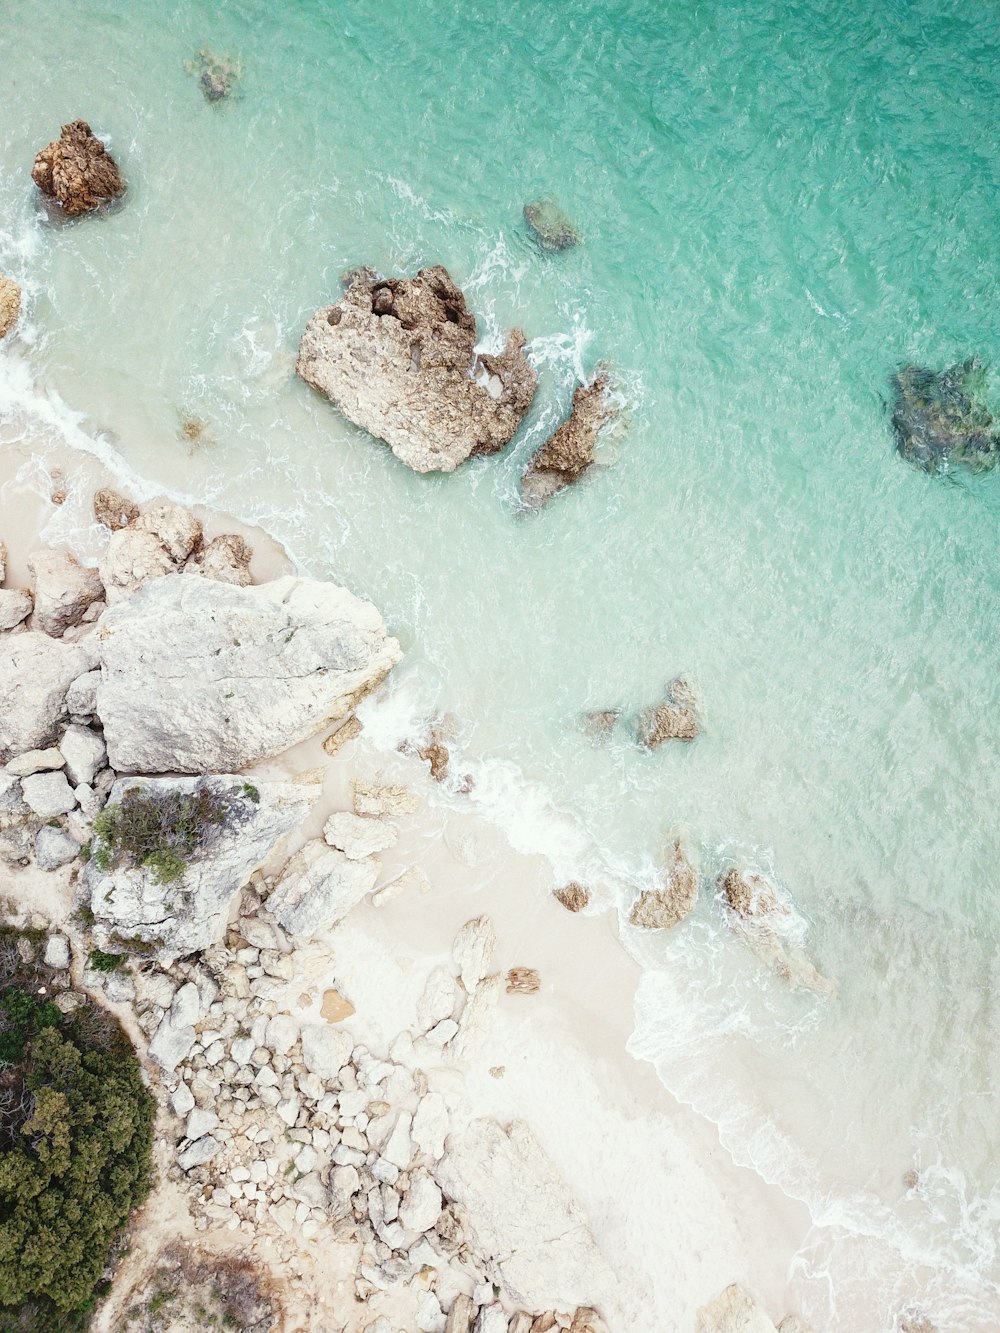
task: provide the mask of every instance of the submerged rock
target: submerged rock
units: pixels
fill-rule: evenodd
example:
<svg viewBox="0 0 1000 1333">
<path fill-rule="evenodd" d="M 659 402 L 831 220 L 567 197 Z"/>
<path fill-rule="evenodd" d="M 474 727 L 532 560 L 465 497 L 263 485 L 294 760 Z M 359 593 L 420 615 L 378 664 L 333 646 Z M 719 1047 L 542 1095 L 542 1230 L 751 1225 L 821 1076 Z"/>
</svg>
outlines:
<svg viewBox="0 0 1000 1333">
<path fill-rule="evenodd" d="M 101 140 L 93 134 L 87 121 L 77 120 L 62 126 L 60 136 L 37 154 L 31 173 L 33 181 L 46 196 L 59 204 L 68 216 L 74 216 L 94 210 L 124 193 L 125 185 L 117 165 Z"/>
<path fill-rule="evenodd" d="M 0 272 L 0 339 L 4 338 L 14 327 L 20 314 L 21 304 L 21 290 L 17 283 Z"/>
<path fill-rule="evenodd" d="M 773 886 L 761 876 L 743 873 L 734 868 L 718 876 L 717 885 L 723 897 L 730 908 L 742 919 L 756 918 L 775 912 L 788 913 L 788 908 L 781 903 Z"/>
<path fill-rule="evenodd" d="M 659 888 L 644 891 L 632 906 L 629 917 L 630 924 L 645 929 L 671 928 L 687 917 L 693 910 L 697 901 L 698 877 L 680 842 L 676 841 L 673 847 L 670 862 L 664 873 L 663 885 Z"/>
<path fill-rule="evenodd" d="M 590 467 L 594 460 L 596 443 L 601 429 L 613 419 L 616 414 L 608 399 L 611 384 L 607 373 L 602 368 L 589 385 L 581 385 L 575 391 L 570 415 L 532 457 L 521 481 L 521 499 L 527 506 L 540 507 L 566 486 L 579 479 Z"/>
<path fill-rule="evenodd" d="M 621 710 L 616 708 L 611 709 L 593 710 L 585 712 L 580 716 L 580 726 L 584 733 L 593 744 L 598 745 L 604 744 L 608 741 L 621 714 Z"/>
<path fill-rule="evenodd" d="M 682 677 L 677 677 L 667 687 L 665 701 L 647 708 L 640 713 L 637 720 L 637 737 L 639 745 L 648 749 L 656 748 L 672 738 L 688 742 L 693 741 L 699 733 L 695 696 L 687 681 Z"/>
<path fill-rule="evenodd" d="M 914 365 L 905 366 L 893 378 L 895 395 L 892 416 L 899 454 L 924 471 L 943 471 L 953 464 L 962 464 L 976 471 L 993 467 L 1000 459 L 1000 435 L 993 416 L 980 400 L 984 386 L 984 369 L 977 357 L 939 372 Z"/>
<path fill-rule="evenodd" d="M 525 220 L 542 248 L 552 251 L 561 251 L 579 244 L 581 240 L 580 234 L 567 216 L 551 198 L 542 198 L 524 205 L 523 213 Z"/>
<path fill-rule="evenodd" d="M 489 454 L 503 448 L 513 436 L 534 395 L 537 377 L 524 355 L 524 335 L 518 328 L 512 331 L 500 356 L 476 355 L 477 325 L 463 294 L 442 265 L 421 269 L 414 278 L 374 280 L 363 274 L 354 281 L 340 301 L 315 313 L 301 338 L 296 370 L 302 379 L 329 398 L 348 419 L 388 444 L 396 456 L 415 471 L 451 471 L 473 454 Z"/>
<path fill-rule="evenodd" d="M 125 773 L 202 773 L 237 770 L 281 752 L 351 712 L 402 657 L 375 607 L 336 585 L 287 576 L 264 585 L 246 588 L 188 575 L 171 575 L 155 579 L 134 596 L 109 608 L 102 617 L 99 644 L 102 672 L 96 702 L 113 768 Z"/>
<path fill-rule="evenodd" d="M 728 920 L 754 955 L 794 989 L 804 989 L 823 995 L 833 995 L 836 988 L 795 945 L 782 937 L 782 929 L 786 930 L 794 915 L 789 906 L 782 901 L 773 885 L 764 877 L 732 868 L 718 877 L 717 886 L 726 908 Z"/>
<path fill-rule="evenodd" d="M 207 101 L 212 103 L 227 99 L 233 94 L 240 72 L 239 61 L 227 56 L 218 56 L 207 47 L 201 49 L 194 58 L 186 62 L 185 67 L 188 73 L 196 75 L 202 91 Z"/>
</svg>

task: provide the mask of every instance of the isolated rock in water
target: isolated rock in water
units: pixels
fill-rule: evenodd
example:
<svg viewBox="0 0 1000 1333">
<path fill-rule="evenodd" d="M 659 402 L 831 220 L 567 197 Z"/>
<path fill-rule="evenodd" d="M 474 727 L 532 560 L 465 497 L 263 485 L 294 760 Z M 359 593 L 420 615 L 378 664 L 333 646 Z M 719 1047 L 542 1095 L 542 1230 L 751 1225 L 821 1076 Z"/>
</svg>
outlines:
<svg viewBox="0 0 1000 1333">
<path fill-rule="evenodd" d="M 388 636 L 377 609 L 336 585 L 288 576 L 260 586 L 242 587 L 180 575 L 155 579 L 133 597 L 110 608 L 101 616 L 100 651 L 103 676 L 97 692 L 97 710 L 103 725 L 111 765 L 117 772 L 217 772 L 243 768 L 283 751 L 348 713 L 383 679 L 402 656 L 397 641 Z"/>
<path fill-rule="evenodd" d="M 184 566 L 184 572 L 198 574 L 238 586 L 248 586 L 252 581 L 249 567 L 252 557 L 252 550 L 242 536 L 235 534 L 223 534 L 212 539 L 191 557 Z"/>
<path fill-rule="evenodd" d="M 33 552 L 28 559 L 28 566 L 34 577 L 34 627 L 54 637 L 60 637 L 66 629 L 80 623 L 91 604 L 104 596 L 104 589 L 97 569 L 83 567 L 72 554 L 60 550 L 44 549 Z"/>
<path fill-rule="evenodd" d="M 0 339 L 4 338 L 14 327 L 19 317 L 21 306 L 21 289 L 13 280 L 0 273 Z"/>
<path fill-rule="evenodd" d="M 698 877 L 679 841 L 674 844 L 669 865 L 664 874 L 664 882 L 661 888 L 644 891 L 633 905 L 629 918 L 631 925 L 646 929 L 669 928 L 675 926 L 693 911 L 697 899 Z"/>
<path fill-rule="evenodd" d="M 575 913 L 581 911 L 588 905 L 590 898 L 589 890 L 574 881 L 553 891 L 555 898 L 568 910 Z"/>
<path fill-rule="evenodd" d="M 758 918 L 775 912 L 788 913 L 787 907 L 781 903 L 773 886 L 761 876 L 741 873 L 735 867 L 719 876 L 717 883 L 719 889 L 729 907 L 741 918 Z"/>
<path fill-rule="evenodd" d="M 288 933 L 299 938 L 307 938 L 337 923 L 374 888 L 380 866 L 378 860 L 370 859 L 351 861 L 343 852 L 329 847 L 321 839 L 312 839 L 285 866 L 267 902 L 268 911 Z"/>
<path fill-rule="evenodd" d="M 138 517 L 139 509 L 137 505 L 110 488 L 100 488 L 95 493 L 93 499 L 93 509 L 96 520 L 113 531 L 126 527 Z"/>
<path fill-rule="evenodd" d="M 506 1129 L 491 1119 L 479 1119 L 448 1139 L 447 1151 L 437 1170 L 437 1179 L 447 1195 L 465 1210 L 480 1253 L 486 1258 L 489 1274 L 521 1306 L 536 1309 L 566 1309 L 601 1296 L 614 1281 L 581 1209 L 525 1123 L 515 1121 Z"/>
<path fill-rule="evenodd" d="M 214 103 L 229 98 L 233 93 L 240 73 L 239 62 L 230 57 L 216 55 L 207 47 L 201 49 L 194 58 L 186 62 L 185 67 L 188 73 L 196 75 L 202 91 L 207 101 Z"/>
<path fill-rule="evenodd" d="M 506 978 L 507 983 L 506 990 L 508 994 L 520 993 L 525 994 L 533 994 L 538 992 L 540 988 L 540 976 L 537 969 L 525 966 L 517 966 L 507 971 Z"/>
<path fill-rule="evenodd" d="M 544 198 L 525 204 L 523 211 L 524 218 L 542 248 L 552 251 L 561 251 L 572 247 L 580 243 L 581 237 L 568 217 L 551 198 Z"/>
<path fill-rule="evenodd" d="M 696 1320 L 696 1333 L 777 1333 L 775 1326 L 753 1299 L 742 1287 L 734 1284 L 725 1289 L 715 1300 L 698 1310 Z"/>
<path fill-rule="evenodd" d="M 71 682 L 95 665 L 96 650 L 88 641 L 70 645 L 38 632 L 13 634 L 0 642 L 0 763 L 29 749 L 42 749 L 54 739 L 59 725 L 66 717 L 66 695 Z"/>
<path fill-rule="evenodd" d="M 538 507 L 548 502 L 552 497 L 587 471 L 594 461 L 596 443 L 601 429 L 616 415 L 608 401 L 610 383 L 607 373 L 601 369 L 589 385 L 578 387 L 575 391 L 570 415 L 531 458 L 521 481 L 521 499 L 527 506 Z"/>
<path fill-rule="evenodd" d="M 513 330 L 501 355 L 476 354 L 477 325 L 462 293 L 443 266 L 421 269 L 413 279 L 357 280 L 337 304 L 319 310 L 307 325 L 300 344 L 296 373 L 330 399 L 348 419 L 390 445 L 397 458 L 418 472 L 451 471 L 471 455 L 493 453 L 509 443 L 532 399 L 538 377 L 523 354 L 524 338 L 520 330 Z"/>
<path fill-rule="evenodd" d="M 584 733 L 593 744 L 600 745 L 604 744 L 609 740 L 620 715 L 620 709 L 604 709 L 585 712 L 580 717 L 580 724 Z"/>
<path fill-rule="evenodd" d="M 694 694 L 686 680 L 679 676 L 667 686 L 665 702 L 653 705 L 640 713 L 637 720 L 637 738 L 640 745 L 648 749 L 655 748 L 671 739 L 677 739 L 687 742 L 693 741 L 699 733 L 699 725 Z"/>
<path fill-rule="evenodd" d="M 993 416 L 981 400 L 984 388 L 985 371 L 977 357 L 941 372 L 913 365 L 904 366 L 893 378 L 894 398 L 892 418 L 900 454 L 919 468 L 928 471 L 943 471 L 953 464 L 962 464 L 974 470 L 983 470 L 993 467 L 1000 458 L 1000 434 Z"/>
<path fill-rule="evenodd" d="M 62 127 L 60 137 L 38 153 L 31 173 L 33 181 L 45 195 L 59 203 L 67 215 L 75 216 L 92 210 L 124 193 L 125 186 L 118 167 L 100 139 L 95 137 L 86 121 L 77 120 Z"/>
<path fill-rule="evenodd" d="M 141 940 L 156 953 L 175 958 L 220 942 L 224 936 L 232 900 L 281 839 L 305 818 L 321 791 L 318 785 L 260 782 L 251 788 L 240 776 L 222 775 L 203 778 L 128 779 L 116 781 L 109 795 L 108 808 L 118 805 L 126 792 L 137 787 L 144 796 L 165 797 L 207 789 L 231 798 L 231 811 L 221 825 L 208 828 L 206 837 L 191 853 L 181 878 L 164 884 L 155 868 L 134 868 L 126 864 L 100 869 L 102 841 L 97 839 L 79 880 L 94 915 L 94 938 L 99 947 L 114 952 L 122 940 Z"/>
<path fill-rule="evenodd" d="M 33 609 L 33 601 L 30 593 L 20 589 L 1 589 L 0 594 L 0 631 L 11 629 L 20 624 L 30 615 Z"/>
<path fill-rule="evenodd" d="M 152 580 L 176 572 L 177 566 L 157 536 L 147 531 L 137 531 L 130 526 L 113 531 L 99 568 L 99 573 L 104 586 L 109 606 L 127 599 Z"/>
</svg>

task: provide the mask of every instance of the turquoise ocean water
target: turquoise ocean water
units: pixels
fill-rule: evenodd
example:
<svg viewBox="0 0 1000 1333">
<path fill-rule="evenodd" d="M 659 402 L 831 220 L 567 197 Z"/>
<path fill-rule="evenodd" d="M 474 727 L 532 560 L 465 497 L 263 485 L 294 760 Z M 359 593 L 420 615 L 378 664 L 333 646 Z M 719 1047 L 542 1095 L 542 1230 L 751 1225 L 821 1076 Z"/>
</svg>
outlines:
<svg viewBox="0 0 1000 1333">
<path fill-rule="evenodd" d="M 646 966 L 632 1047 L 675 1093 L 715 1121 L 729 1150 L 810 1207 L 817 1225 L 789 1275 L 797 1303 L 819 1330 L 891 1330 L 920 1315 L 943 1331 L 1000 1328 L 1000 1169 L 998 1165 L 998 705 L 1000 476 L 928 478 L 896 458 L 885 411 L 888 375 L 904 360 L 942 366 L 976 353 L 995 363 L 1000 332 L 1000 73 L 997 7 L 979 3 L 641 3 L 637 0 L 379 3 L 6 0 L 0 12 L 0 268 L 22 281 L 28 301 L 22 339 L 0 353 L 0 428 L 10 440 L 64 421 L 151 481 L 267 526 L 310 573 L 338 578 L 375 600 L 409 652 L 384 730 L 442 711 L 454 714 L 481 800 L 524 845 L 548 849 L 559 874 L 582 873 L 627 903 L 677 830 L 698 850 L 707 885 L 735 856 L 771 873 L 795 903 L 804 947 L 839 987 L 833 1002 L 789 993 L 728 932 L 707 888 L 694 919 L 667 939 L 628 940 Z M 338 295 L 340 270 L 366 261 L 391 274 L 442 261 L 464 287 L 487 343 L 520 323 L 541 378 L 535 405 L 510 450 L 445 477 L 416 477 L 293 378 L 294 349 L 308 315 Z M 618 368 L 628 420 L 586 482 L 531 519 L 518 513 L 516 484 L 527 456 L 566 409 L 575 379 L 603 358 Z M 124 205 L 103 218 L 52 226 L 27 176 L 35 151 L 76 115 L 108 138 L 130 184 Z M 575 724 L 582 708 L 647 704 L 680 671 L 697 684 L 706 726 L 696 745 L 640 755 L 624 734 L 594 750 Z M 586 239 L 575 251 L 545 256 L 525 236 L 520 208 L 539 193 L 556 195 Z M 184 64 L 203 45 L 240 61 L 239 96 L 209 106 Z M 184 412 L 206 421 L 206 436 L 193 447 L 178 430 Z"/>
</svg>

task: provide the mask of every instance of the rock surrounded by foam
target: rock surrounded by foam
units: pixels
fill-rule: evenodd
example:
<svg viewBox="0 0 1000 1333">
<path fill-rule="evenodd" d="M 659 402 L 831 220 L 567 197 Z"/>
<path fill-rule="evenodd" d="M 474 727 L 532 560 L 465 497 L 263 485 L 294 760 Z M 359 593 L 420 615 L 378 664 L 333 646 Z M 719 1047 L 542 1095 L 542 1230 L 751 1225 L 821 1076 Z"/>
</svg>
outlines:
<svg viewBox="0 0 1000 1333">
<path fill-rule="evenodd" d="M 495 453 L 511 440 L 534 395 L 537 377 L 524 354 L 524 334 L 514 328 L 499 356 L 476 354 L 477 327 L 462 292 L 442 265 L 420 270 L 414 278 L 373 279 L 366 271 L 355 274 L 342 300 L 316 312 L 302 335 L 296 368 L 298 375 L 332 401 L 348 419 L 388 444 L 399 459 L 417 472 L 451 471 L 471 455 Z"/>
<path fill-rule="evenodd" d="M 557 493 L 580 478 L 593 465 L 598 437 L 602 429 L 613 419 L 615 412 L 609 400 L 610 382 L 607 372 L 601 369 L 589 385 L 581 385 L 575 390 L 570 414 L 532 457 L 522 478 L 521 487 L 522 502 L 533 507 L 544 505 Z"/>
</svg>

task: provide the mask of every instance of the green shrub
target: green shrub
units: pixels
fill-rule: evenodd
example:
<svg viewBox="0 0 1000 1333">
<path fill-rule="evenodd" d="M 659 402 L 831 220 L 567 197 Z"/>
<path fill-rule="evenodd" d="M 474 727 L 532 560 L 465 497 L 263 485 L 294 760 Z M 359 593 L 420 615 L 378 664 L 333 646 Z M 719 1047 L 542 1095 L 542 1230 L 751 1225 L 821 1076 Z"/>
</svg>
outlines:
<svg viewBox="0 0 1000 1333">
<path fill-rule="evenodd" d="M 100 870 L 107 871 L 122 865 L 148 869 L 158 882 L 165 884 L 179 881 L 195 854 L 209 843 L 227 823 L 246 816 L 248 802 L 259 802 L 259 792 L 249 784 L 243 784 L 242 790 L 218 791 L 205 786 L 197 787 L 191 792 L 163 792 L 137 786 L 126 791 L 119 803 L 105 807 L 95 818 L 92 859 Z"/>
<path fill-rule="evenodd" d="M 7 1025 L 4 1037 L 19 1033 L 20 1055 L 0 1072 L 0 1330 L 63 1333 L 86 1328 L 94 1303 L 103 1292 L 101 1278 L 115 1237 L 148 1191 L 154 1103 L 142 1082 L 140 1066 L 124 1034 L 109 1016 L 88 1004 L 64 1018 L 54 1006 L 15 986 L 0 992 L 0 1014 Z"/>
<path fill-rule="evenodd" d="M 16 986 L 9 986 L 0 993 L 0 1067 L 16 1064 L 22 1059 L 27 1042 L 44 1028 L 58 1027 L 63 1019 L 61 1013 L 52 1003 L 40 1001 L 28 991 Z"/>
<path fill-rule="evenodd" d="M 112 973 L 120 969 L 126 962 L 125 956 L 121 954 L 108 953 L 94 947 L 91 952 L 88 959 L 89 965 L 93 970 L 103 973 Z"/>
</svg>

